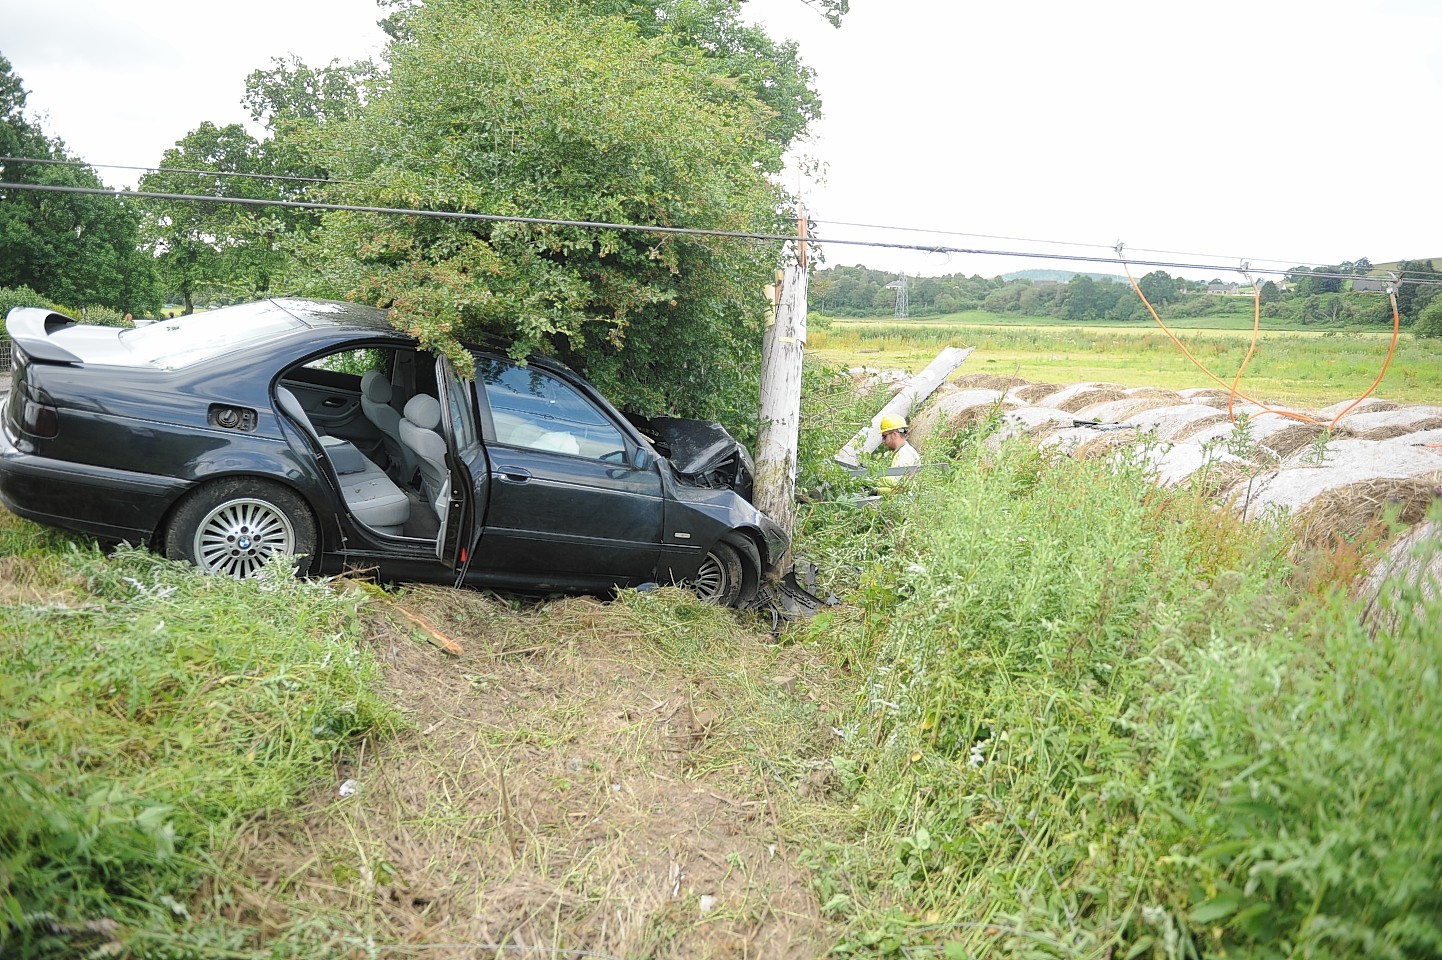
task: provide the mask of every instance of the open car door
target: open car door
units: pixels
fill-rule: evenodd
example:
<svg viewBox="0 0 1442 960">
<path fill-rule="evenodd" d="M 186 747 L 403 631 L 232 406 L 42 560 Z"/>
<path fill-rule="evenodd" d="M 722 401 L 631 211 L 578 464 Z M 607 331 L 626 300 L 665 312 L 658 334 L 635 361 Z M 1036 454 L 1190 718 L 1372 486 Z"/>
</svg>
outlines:
<svg viewBox="0 0 1442 960">
<path fill-rule="evenodd" d="M 437 557 L 447 567 L 456 571 L 456 584 L 460 586 L 479 542 L 489 501 L 489 469 L 476 415 L 473 382 L 458 375 L 448 360 L 442 357 L 437 360 L 437 380 L 441 413 L 441 431 L 446 441 L 449 476 L 441 495 L 443 514 L 436 543 Z"/>
</svg>

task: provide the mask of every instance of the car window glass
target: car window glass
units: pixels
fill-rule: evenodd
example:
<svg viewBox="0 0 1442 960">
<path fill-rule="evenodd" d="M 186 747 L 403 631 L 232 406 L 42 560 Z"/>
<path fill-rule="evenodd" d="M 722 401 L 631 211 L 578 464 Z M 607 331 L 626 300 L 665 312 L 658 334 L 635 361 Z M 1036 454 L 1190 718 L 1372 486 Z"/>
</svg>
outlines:
<svg viewBox="0 0 1442 960">
<path fill-rule="evenodd" d="M 203 313 L 126 330 L 120 332 L 120 342 L 135 354 L 137 360 L 172 369 L 182 367 L 230 352 L 247 345 L 276 337 L 306 326 L 269 301 L 226 310 L 224 321 L 217 321 Z"/>
<path fill-rule="evenodd" d="M 477 361 L 477 380 L 484 384 L 499 443 L 571 454 L 596 459 L 622 459 L 625 445 L 622 434 L 603 412 L 563 380 L 533 367 L 521 367 L 509 362 L 482 358 Z"/>
<path fill-rule="evenodd" d="M 303 365 L 308 368 L 351 374 L 359 376 L 371 369 L 385 369 L 385 351 L 372 348 L 363 348 L 335 353 L 316 358 Z"/>
<path fill-rule="evenodd" d="M 444 400 L 448 409 L 448 418 L 455 448 L 459 451 L 467 450 L 478 442 L 478 435 L 472 406 L 467 400 L 471 396 L 472 384 L 458 377 L 447 362 L 445 366 L 445 392 Z"/>
</svg>

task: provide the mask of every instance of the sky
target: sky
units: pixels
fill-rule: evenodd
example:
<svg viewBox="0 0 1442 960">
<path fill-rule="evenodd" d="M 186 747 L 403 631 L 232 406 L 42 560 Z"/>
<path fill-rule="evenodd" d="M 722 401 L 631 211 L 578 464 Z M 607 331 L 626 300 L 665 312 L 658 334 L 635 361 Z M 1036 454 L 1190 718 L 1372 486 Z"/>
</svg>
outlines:
<svg viewBox="0 0 1442 960">
<path fill-rule="evenodd" d="M 1258 274 L 1295 265 L 1442 256 L 1442 197 L 1437 173 L 1442 155 L 1442 0 L 1214 0 L 1162 4 L 1154 0 L 967 2 L 960 0 L 857 0 L 837 30 L 801 0 L 748 0 L 746 14 L 776 36 L 795 40 L 815 74 L 825 113 L 797 152 L 784 184 L 802 194 L 819 236 L 992 252 L 942 253 L 833 244 L 823 247 L 825 262 L 929 275 L 1051 269 L 1120 274 L 1119 266 L 1060 257 L 1114 258 L 1118 241 L 1141 274 L 1145 261 L 1195 266 L 1166 268 L 1175 275 L 1235 280 L 1244 261 Z M 29 92 L 29 108 L 49 133 L 91 164 L 155 165 L 167 148 L 201 122 L 247 122 L 240 100 L 248 72 L 294 54 L 312 65 L 377 55 L 384 41 L 374 0 L 258 0 L 226 5 L 180 0 L 0 0 L 0 47 Z M 135 171 L 97 168 L 111 186 L 133 185 Z M 801 175 L 808 160 L 821 165 L 821 179 Z"/>
</svg>

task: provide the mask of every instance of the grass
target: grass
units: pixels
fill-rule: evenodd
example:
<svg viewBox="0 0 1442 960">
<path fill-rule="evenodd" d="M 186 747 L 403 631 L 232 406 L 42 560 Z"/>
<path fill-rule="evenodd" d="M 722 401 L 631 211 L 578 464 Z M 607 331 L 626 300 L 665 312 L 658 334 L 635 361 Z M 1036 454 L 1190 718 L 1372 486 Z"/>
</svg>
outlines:
<svg viewBox="0 0 1442 960">
<path fill-rule="evenodd" d="M 1354 602 L 1326 568 L 1295 564 L 1289 527 L 1241 523 L 1189 491 L 1158 491 L 1134 465 L 1048 458 L 1017 441 L 990 452 L 977 437 L 962 443 L 950 473 L 921 484 L 907 503 L 885 502 L 885 525 L 843 512 L 818 513 L 809 535 L 852 557 L 859 528 L 890 541 L 891 561 L 870 567 L 855 593 L 858 609 L 813 623 L 811 636 L 858 672 L 858 695 L 835 758 L 834 816 L 811 816 L 805 826 L 824 910 L 844 927 L 838 953 L 869 956 L 1189 957 L 1200 956 L 1442 956 L 1442 898 L 1433 881 L 1442 871 L 1441 781 L 1442 637 L 1435 628 L 1442 602 L 1406 592 L 1395 628 L 1370 637 Z"/>
<path fill-rule="evenodd" d="M 810 334 L 808 353 L 821 361 L 846 365 L 897 366 L 918 371 L 945 345 L 976 346 L 964 370 L 1020 376 L 1031 381 L 1062 383 L 1101 381 L 1176 389 L 1217 386 L 1155 324 L 1089 325 L 1008 321 L 995 315 L 983 323 L 969 313 L 958 318 L 918 321 L 835 320 Z M 1391 331 L 1279 329 L 1265 321 L 1262 337 L 1241 383 L 1242 391 L 1263 400 L 1319 407 L 1360 395 L 1381 372 Z M 1404 333 L 1377 395 L 1395 402 L 1442 403 L 1442 341 L 1416 339 Z M 1178 334 L 1201 363 L 1229 387 L 1246 355 L 1250 339 L 1250 318 L 1244 327 L 1220 317 L 1177 321 Z M 1226 321 L 1226 329 L 1200 324 Z"/>
<path fill-rule="evenodd" d="M 920 477 L 907 493 L 858 510 L 825 459 L 877 406 L 845 377 L 807 368 L 803 484 L 816 494 L 799 508 L 798 546 L 845 602 L 773 636 L 768 624 L 715 609 L 676 589 L 538 602 L 419 585 L 386 592 L 386 604 L 323 582 L 213 580 L 135 550 L 109 554 L 0 512 L 0 920 L 4 955 L 289 958 L 577 951 L 614 956 L 1106 957 L 1442 957 L 1442 822 L 1441 601 L 1404 588 L 1377 630 L 1347 593 L 1351 573 L 1372 559 L 1360 542 L 1346 568 L 1308 553 L 1283 522 L 1243 523 L 1196 490 L 1156 490 L 1136 461 L 1052 459 L 1022 442 L 988 445 L 984 421 L 947 440 L 951 469 Z M 446 659 L 392 608 L 418 613 L 465 649 Z"/>
<path fill-rule="evenodd" d="M 208 577 L 140 551 L 121 549 L 109 558 L 85 542 L 44 531 L 0 511 L 0 551 L 6 574 L 0 623 L 5 649 L 0 681 L 0 935 L 6 956 L 101 955 L 122 943 L 143 955 L 224 955 L 240 934 L 222 924 L 207 928 L 190 923 L 188 903 L 197 884 L 214 873 L 211 852 L 247 820 L 286 808 L 311 783 L 317 763 L 345 752 L 356 735 L 388 727 L 395 715 L 374 693 L 376 662 L 353 644 L 357 600 L 319 583 L 294 580 L 283 566 L 265 581 L 243 583 Z"/>
</svg>

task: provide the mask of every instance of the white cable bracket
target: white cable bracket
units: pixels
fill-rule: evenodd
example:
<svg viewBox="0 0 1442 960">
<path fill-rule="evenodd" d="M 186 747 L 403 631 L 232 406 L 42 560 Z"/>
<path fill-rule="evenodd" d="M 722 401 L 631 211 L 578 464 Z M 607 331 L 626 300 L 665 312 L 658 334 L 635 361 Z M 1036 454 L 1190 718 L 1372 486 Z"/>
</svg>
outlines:
<svg viewBox="0 0 1442 960">
<path fill-rule="evenodd" d="M 1391 297 L 1395 297 L 1399 286 L 1402 281 L 1401 275 L 1396 272 L 1391 272 L 1389 282 L 1385 288 L 1387 294 Z"/>
<path fill-rule="evenodd" d="M 1125 259 L 1123 251 L 1124 247 L 1124 243 L 1119 239 L 1114 246 L 1115 253 L 1119 259 Z"/>
<path fill-rule="evenodd" d="M 1251 286 L 1255 287 L 1256 283 L 1250 273 L 1250 262 L 1242 260 L 1239 264 L 1238 270 Z"/>
</svg>

